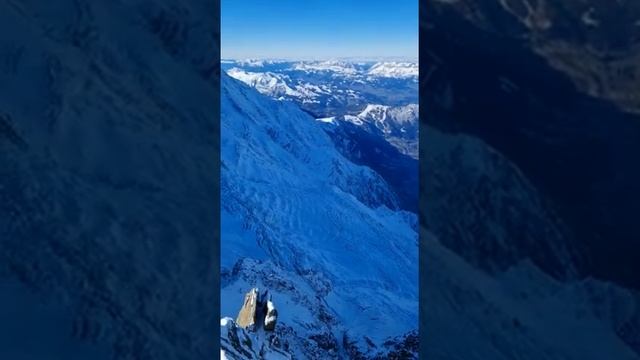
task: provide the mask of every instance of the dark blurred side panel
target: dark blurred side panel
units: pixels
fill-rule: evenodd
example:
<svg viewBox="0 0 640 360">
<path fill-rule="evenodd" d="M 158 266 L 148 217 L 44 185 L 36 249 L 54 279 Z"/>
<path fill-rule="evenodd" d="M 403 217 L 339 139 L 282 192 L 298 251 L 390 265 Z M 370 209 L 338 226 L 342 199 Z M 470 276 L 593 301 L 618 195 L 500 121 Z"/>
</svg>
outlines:
<svg viewBox="0 0 640 360">
<path fill-rule="evenodd" d="M 218 356 L 219 282 L 219 3 L 215 0 L 106 1 L 73 0 L 52 1 L 1 1 L 0 7 L 0 359 L 213 359 Z"/>
<path fill-rule="evenodd" d="M 640 74 L 640 4 L 629 1 L 620 2 L 525 0 L 433 0 L 420 3 L 421 191 L 422 258 L 421 277 L 422 355 L 467 358 L 465 347 L 480 343 L 474 353 L 483 358 L 637 359 L 640 352 L 640 226 L 637 219 L 640 213 L 640 90 L 637 79 Z"/>
</svg>

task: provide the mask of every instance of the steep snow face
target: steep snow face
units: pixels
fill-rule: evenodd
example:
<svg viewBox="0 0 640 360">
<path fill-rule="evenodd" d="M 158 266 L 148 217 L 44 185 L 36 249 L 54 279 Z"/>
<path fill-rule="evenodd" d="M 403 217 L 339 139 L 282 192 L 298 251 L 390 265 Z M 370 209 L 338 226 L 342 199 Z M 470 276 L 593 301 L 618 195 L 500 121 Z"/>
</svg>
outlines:
<svg viewBox="0 0 640 360">
<path fill-rule="evenodd" d="M 279 327 L 290 330 L 297 343 L 303 357 L 313 358 L 317 351 L 324 356 L 341 357 L 346 352 L 377 353 L 385 349 L 384 342 L 417 329 L 417 234 L 415 228 L 415 216 L 397 209 L 397 199 L 383 179 L 369 168 L 355 165 L 340 155 L 319 123 L 291 103 L 274 101 L 224 74 L 222 81 L 222 265 L 225 276 L 222 292 L 223 315 L 235 316 L 248 285 L 269 288 L 279 309 Z M 256 262 L 254 266 L 242 266 L 244 257 Z M 272 271 L 260 272 L 262 266 L 274 267 Z"/>
<path fill-rule="evenodd" d="M 362 124 L 362 120 L 354 116 L 352 120 L 348 121 L 324 119 L 320 122 L 333 140 L 337 150 L 347 158 L 357 164 L 369 167 L 382 176 L 398 196 L 400 208 L 418 213 L 418 160 L 401 152 L 397 147 L 388 142 L 378 129 L 374 127 L 372 131 Z"/>
<path fill-rule="evenodd" d="M 217 355 L 212 334 L 218 331 L 216 281 L 212 264 L 217 250 L 213 237 L 216 209 L 216 111 L 216 63 L 216 13 L 209 1 L 108 1 L 66 0 L 54 1 L 0 1 L 0 172 L 0 303 L 28 301 L 43 304 L 36 313 L 42 322 L 24 319 L 44 339 L 33 338 L 32 347 L 40 348 L 40 341 L 50 353 L 35 358 L 75 359 L 82 344 L 96 344 L 83 358 L 168 359 L 213 359 Z M 0 345 L 0 359 L 16 358 L 2 353 L 7 348 Z M 9 288 L 5 283 L 19 283 Z"/>
</svg>

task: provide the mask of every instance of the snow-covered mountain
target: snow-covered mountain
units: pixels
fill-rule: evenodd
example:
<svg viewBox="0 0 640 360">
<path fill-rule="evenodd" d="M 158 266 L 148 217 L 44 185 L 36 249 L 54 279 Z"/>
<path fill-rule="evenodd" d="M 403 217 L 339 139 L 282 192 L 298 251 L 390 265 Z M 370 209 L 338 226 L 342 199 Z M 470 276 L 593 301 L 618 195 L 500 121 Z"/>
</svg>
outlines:
<svg viewBox="0 0 640 360">
<path fill-rule="evenodd" d="M 223 119 L 224 159 L 223 200 L 223 233 L 230 241 L 224 241 L 223 314 L 236 315 L 248 287 L 269 288 L 277 302 L 283 319 L 275 331 L 287 353 L 300 358 L 389 358 L 416 345 L 417 335 L 401 323 L 411 301 L 401 300 L 404 277 L 415 259 L 405 258 L 415 247 L 415 217 L 380 205 L 380 200 L 364 199 L 350 188 L 331 184 L 343 177 L 360 171 L 337 153 L 332 142 L 322 133 L 321 126 L 289 103 L 270 100 L 229 78 L 223 81 L 223 108 L 230 109 Z M 565 242 L 561 223 L 543 206 L 532 208 L 538 194 L 509 162 L 481 141 L 433 131 L 431 145 L 422 151 L 431 155 L 430 163 L 441 165 L 425 180 L 432 184 L 429 226 L 448 239 L 440 240 L 426 229 L 423 259 L 428 266 L 421 283 L 430 295 L 422 310 L 427 314 L 421 330 L 429 345 L 425 355 L 436 358 L 521 359 L 638 359 L 634 349 L 640 336 L 637 325 L 640 318 L 639 294 L 612 284 L 590 279 L 578 280 L 570 268 L 575 261 L 570 244 Z M 482 178 L 502 185 L 487 194 L 498 198 L 481 204 L 483 195 L 470 185 Z M 359 179 L 378 179 L 374 197 L 385 200 L 388 191 L 378 177 L 369 172 Z M 501 217 L 509 215 L 519 225 L 518 215 L 531 222 L 531 227 L 513 227 Z M 327 178 L 327 163 L 338 164 L 342 169 Z M 457 232 L 469 241 L 458 246 L 450 241 Z M 553 264 L 565 272 L 561 280 L 550 275 Z M 468 184 L 456 184 L 456 177 L 462 182 L 465 174 L 472 174 Z M 509 240 L 521 236 L 531 238 L 531 243 Z M 494 238 L 496 242 L 480 244 L 474 240 Z"/>
<path fill-rule="evenodd" d="M 347 158 L 355 163 L 372 168 L 384 178 L 399 198 L 401 207 L 406 210 L 418 212 L 418 108 L 417 104 L 395 107 L 369 104 L 363 111 L 356 115 L 346 115 L 317 119 L 334 141 L 336 148 Z"/>
<path fill-rule="evenodd" d="M 215 245 L 218 144 L 216 138 L 217 58 L 215 5 L 209 1 L 110 1 L 64 0 L 56 1 L 0 1 L 0 216 L 0 359 L 216 359 L 218 283 L 214 266 L 217 249 Z"/>
<path fill-rule="evenodd" d="M 614 284 L 590 279 L 562 282 L 553 278 L 528 261 L 523 261 L 503 272 L 491 275 L 477 269 L 461 259 L 456 253 L 443 246 L 427 232 L 423 239 L 426 251 L 421 257 L 426 269 L 420 282 L 428 296 L 422 309 L 425 315 L 421 324 L 421 336 L 425 336 L 425 351 L 420 355 L 426 358 L 479 359 L 510 360 L 514 359 L 581 360 L 622 359 L 635 360 L 640 359 L 638 352 L 640 306 L 639 293 L 618 287 Z"/>
<path fill-rule="evenodd" d="M 303 109 L 319 117 L 340 116 L 361 111 L 368 104 L 383 104 L 393 106 L 401 106 L 417 102 L 417 63 L 384 61 L 379 62 L 338 60 L 317 61 L 229 60 L 221 67 L 230 75 L 257 89 L 262 93 L 284 100 L 296 102 Z M 288 94 L 284 87 L 292 89 Z"/>
<path fill-rule="evenodd" d="M 402 62 L 377 62 L 367 70 L 367 75 L 374 77 L 397 78 L 418 78 L 418 63 Z"/>
<path fill-rule="evenodd" d="M 277 98 L 282 98 L 286 96 L 301 98 L 303 94 L 291 88 L 287 84 L 287 80 L 290 80 L 287 76 L 268 72 L 261 73 L 249 72 L 244 71 L 238 68 L 233 68 L 226 71 L 229 75 L 245 83 L 266 95 Z M 315 94 L 314 93 L 307 95 L 312 98 Z"/>
<path fill-rule="evenodd" d="M 268 59 L 243 59 L 241 60 L 221 60 L 225 63 L 237 64 L 238 66 L 245 67 L 250 67 L 261 68 L 267 66 L 281 63 L 286 62 L 286 60 Z"/>
<path fill-rule="evenodd" d="M 340 154 L 320 124 L 292 103 L 275 101 L 236 80 L 224 75 L 222 81 L 222 263 L 224 275 L 222 294 L 222 314 L 235 317 L 248 287 L 268 288 L 280 306 L 279 328 L 288 333 L 285 337 L 301 358 L 346 358 L 348 353 L 371 356 L 395 350 L 384 342 L 396 343 L 417 330 L 417 301 L 418 251 L 415 215 L 399 210 L 397 197 L 380 175 L 366 167 L 355 165 Z"/>
<path fill-rule="evenodd" d="M 422 329 L 429 345 L 426 356 L 434 357 L 511 359 L 515 353 L 522 359 L 599 359 L 607 355 L 623 359 L 638 359 L 634 349 L 640 336 L 637 325 L 640 318 L 639 294 L 607 282 L 577 279 L 575 270 L 580 259 L 566 233 L 567 229 L 544 203 L 541 196 L 512 163 L 480 140 L 428 130 L 432 140 L 423 152 L 435 169 L 427 174 L 429 205 L 424 259 L 428 269 L 421 283 L 431 296 L 425 305 L 426 321 Z M 268 100 L 228 78 L 223 95 L 235 100 L 223 107 L 234 109 L 222 123 L 227 135 L 242 131 L 244 136 L 229 136 L 222 153 L 229 178 L 223 179 L 224 188 L 234 188 L 234 197 L 224 202 L 232 205 L 224 210 L 223 231 L 234 241 L 223 244 L 223 254 L 233 254 L 226 259 L 223 284 L 223 314 L 236 315 L 246 290 L 255 286 L 271 290 L 285 313 L 277 334 L 289 353 L 302 358 L 350 358 L 384 356 L 414 348 L 417 339 L 412 331 L 382 331 L 386 336 L 370 337 L 382 329 L 367 327 L 389 321 L 400 327 L 396 316 L 377 318 L 399 310 L 397 305 L 389 310 L 377 297 L 391 293 L 368 288 L 354 297 L 346 297 L 339 284 L 360 283 L 379 266 L 386 268 L 375 276 L 376 288 L 382 290 L 386 272 L 400 274 L 397 266 L 398 240 L 408 246 L 416 224 L 410 215 L 382 207 L 374 218 L 361 217 L 381 203 L 367 200 L 366 207 L 347 204 L 361 201 L 356 194 L 347 202 L 316 184 L 328 181 L 320 155 L 341 159 L 336 150 L 348 156 L 356 147 L 342 147 L 332 131 L 333 143 L 319 130 L 333 124 L 316 121 L 316 126 L 291 103 Z M 348 259 L 320 255 L 336 245 L 335 238 L 345 239 L 352 250 L 367 252 Z M 359 224 L 367 218 L 376 222 L 379 230 L 392 228 L 391 243 L 381 244 L 375 239 L 384 233 L 368 233 L 371 222 L 361 228 Z M 348 142 L 370 135 L 355 118 L 336 129 L 360 131 L 360 136 L 346 135 Z M 364 113 L 374 119 L 383 119 L 383 107 L 371 107 Z M 315 208 L 343 212 L 343 216 L 323 217 Z M 374 255 L 390 246 L 397 257 Z M 230 146 L 236 163 L 232 166 L 224 154 Z M 364 259 L 372 268 L 365 270 L 353 258 Z M 346 281 L 340 279 L 345 270 L 335 271 L 345 265 L 349 269 Z M 350 169 L 357 169 L 343 158 L 338 162 Z M 368 318 L 359 312 L 373 310 L 377 315 Z M 272 149 L 274 140 L 284 151 Z M 349 217 L 349 226 L 341 223 L 343 217 Z M 321 247 L 313 240 L 320 235 Z M 368 142 L 359 139 L 360 149 Z M 576 349 L 576 343 L 590 344 Z M 261 144 L 258 149 L 246 143 Z M 445 237 L 437 240 L 433 232 Z M 343 170 L 338 173 L 348 175 L 351 171 Z M 330 182 L 338 180 L 333 172 Z M 377 303 L 371 309 L 366 303 Z M 397 236 L 406 232 L 404 240 Z"/>
<path fill-rule="evenodd" d="M 529 261 L 548 273 L 563 279 L 575 279 L 583 260 L 579 244 L 574 242 L 572 232 L 558 216 L 556 210 L 546 201 L 545 197 L 508 158 L 475 137 L 447 134 L 436 128 L 425 127 L 429 141 L 424 142 L 425 148 L 420 150 L 420 160 L 429 165 L 421 180 L 430 185 L 421 189 L 421 195 L 424 199 L 424 222 L 432 233 L 436 234 L 443 245 L 447 246 L 472 265 L 489 273 L 501 272 L 525 260 Z"/>
<path fill-rule="evenodd" d="M 417 213 L 418 207 L 418 160 L 399 151 L 397 147 L 388 142 L 378 131 L 371 132 L 365 127 L 346 121 L 335 121 L 328 123 L 323 123 L 323 127 L 333 140 L 336 148 L 341 154 L 354 163 L 371 168 L 381 175 L 398 197 L 399 201 L 399 206 L 403 209 Z"/>
<path fill-rule="evenodd" d="M 307 72 L 326 72 L 349 76 L 354 76 L 360 74 L 362 67 L 357 64 L 351 63 L 353 62 L 334 60 L 328 60 L 324 61 L 297 62 L 293 64 L 292 69 Z"/>
<path fill-rule="evenodd" d="M 336 147 L 340 153 L 354 163 L 368 167 L 380 174 L 398 197 L 402 209 L 417 212 L 417 186 L 418 120 L 417 89 L 410 87 L 416 79 L 409 80 L 403 76 L 394 78 L 395 74 L 389 74 L 391 78 L 373 78 L 366 73 L 370 70 L 399 67 L 414 67 L 417 71 L 417 63 L 382 62 L 378 63 L 345 61 L 308 61 L 288 64 L 280 63 L 271 67 L 245 67 L 251 70 L 243 70 L 237 67 L 228 68 L 227 73 L 264 94 L 279 100 L 290 100 L 312 114 L 339 114 L 318 119 L 334 141 Z M 399 84 L 406 97 L 394 98 L 399 94 L 394 92 Z M 375 101 L 383 101 L 383 105 Z M 357 125 L 358 129 L 349 125 Z"/>
<path fill-rule="evenodd" d="M 352 77 L 356 78 L 360 77 L 379 78 L 411 78 L 416 79 L 418 76 L 418 66 L 417 62 L 407 62 L 385 61 L 380 62 L 362 61 L 328 60 L 323 61 L 306 61 L 294 63 L 291 69 L 307 72 L 322 72 L 331 73 L 338 76 Z"/>
<path fill-rule="evenodd" d="M 340 125 L 340 122 L 349 122 L 358 126 L 373 134 L 379 135 L 395 147 L 402 153 L 417 159 L 418 157 L 418 149 L 419 117 L 417 104 L 410 104 L 403 106 L 391 106 L 376 104 L 368 104 L 361 112 L 356 115 L 347 115 L 322 118 L 316 119 L 319 121 L 336 125 Z"/>
<path fill-rule="evenodd" d="M 425 268 L 420 285 L 428 295 L 422 309 L 424 315 L 421 332 L 425 338 L 424 358 L 489 359 L 639 359 L 640 321 L 640 294 L 610 282 L 597 281 L 591 278 L 581 279 L 577 274 L 581 258 L 578 244 L 572 241 L 571 231 L 547 202 L 544 196 L 511 161 L 479 139 L 461 134 L 451 134 L 424 125 L 429 139 L 420 150 L 421 160 L 428 164 L 420 180 L 428 185 L 421 188 L 421 197 L 424 204 L 422 238 L 424 252 L 420 255 Z"/>
<path fill-rule="evenodd" d="M 548 205 L 573 233 L 572 240 L 583 253 L 582 275 L 606 280 L 640 290 L 640 264 L 638 260 L 640 232 L 636 214 L 640 213 L 640 168 L 635 165 L 640 151 L 640 116 L 636 114 L 638 107 L 638 56 L 640 27 L 632 25 L 640 12 L 640 3 L 583 1 L 575 2 L 540 1 L 530 8 L 531 1 L 459 1 L 452 2 L 432 1 L 424 9 L 420 40 L 426 66 L 421 91 L 424 103 L 429 110 L 428 123 L 444 132 L 463 134 L 481 139 L 514 164 L 543 197 Z M 600 19 L 600 27 L 585 24 L 582 17 L 586 12 L 589 19 Z"/>
</svg>

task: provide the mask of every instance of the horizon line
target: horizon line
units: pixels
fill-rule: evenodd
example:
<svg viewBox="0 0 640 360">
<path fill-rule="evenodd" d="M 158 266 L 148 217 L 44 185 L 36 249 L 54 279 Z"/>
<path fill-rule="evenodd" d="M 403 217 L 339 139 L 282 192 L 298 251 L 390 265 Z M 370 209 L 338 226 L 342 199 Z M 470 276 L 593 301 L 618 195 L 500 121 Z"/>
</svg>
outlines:
<svg viewBox="0 0 640 360">
<path fill-rule="evenodd" d="M 311 56 L 307 57 L 291 56 L 276 57 L 268 56 L 251 56 L 247 57 L 221 57 L 220 61 L 322 61 L 341 60 L 364 61 L 402 60 L 410 62 L 418 62 L 418 57 L 402 56 L 339 56 L 315 57 Z"/>
</svg>

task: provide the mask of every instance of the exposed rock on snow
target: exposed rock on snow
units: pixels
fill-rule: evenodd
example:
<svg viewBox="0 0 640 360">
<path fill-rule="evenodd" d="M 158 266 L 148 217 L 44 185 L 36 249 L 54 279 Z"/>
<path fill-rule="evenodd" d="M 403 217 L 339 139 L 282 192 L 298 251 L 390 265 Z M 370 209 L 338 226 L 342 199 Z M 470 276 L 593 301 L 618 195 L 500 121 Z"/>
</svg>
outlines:
<svg viewBox="0 0 640 360">
<path fill-rule="evenodd" d="M 266 301 L 266 313 L 264 321 L 264 329 L 267 331 L 274 331 L 277 321 L 278 313 L 276 308 L 271 300 Z"/>
<path fill-rule="evenodd" d="M 245 296 L 243 305 L 235 322 L 241 327 L 250 330 L 263 326 L 266 331 L 274 331 L 277 320 L 277 311 L 271 299 L 271 296 L 268 291 L 261 293 L 258 288 L 252 288 Z"/>
<path fill-rule="evenodd" d="M 221 341 L 220 348 L 220 360 L 286 360 L 294 358 L 287 350 L 285 345 L 276 334 L 263 332 L 261 329 L 253 332 L 242 328 L 230 318 L 222 318 L 220 324 Z"/>
<path fill-rule="evenodd" d="M 258 289 L 254 288 L 245 295 L 244 302 L 236 320 L 236 323 L 241 327 L 247 329 L 251 329 L 255 327 L 258 314 L 258 298 L 259 294 Z"/>
<path fill-rule="evenodd" d="M 286 352 L 285 347 L 288 348 L 288 342 L 283 343 L 278 335 L 274 333 L 277 317 L 277 312 L 268 291 L 260 293 L 259 288 L 253 288 L 245 295 L 243 305 L 235 322 L 230 318 L 221 318 L 221 359 L 290 359 L 291 355 Z"/>
</svg>

